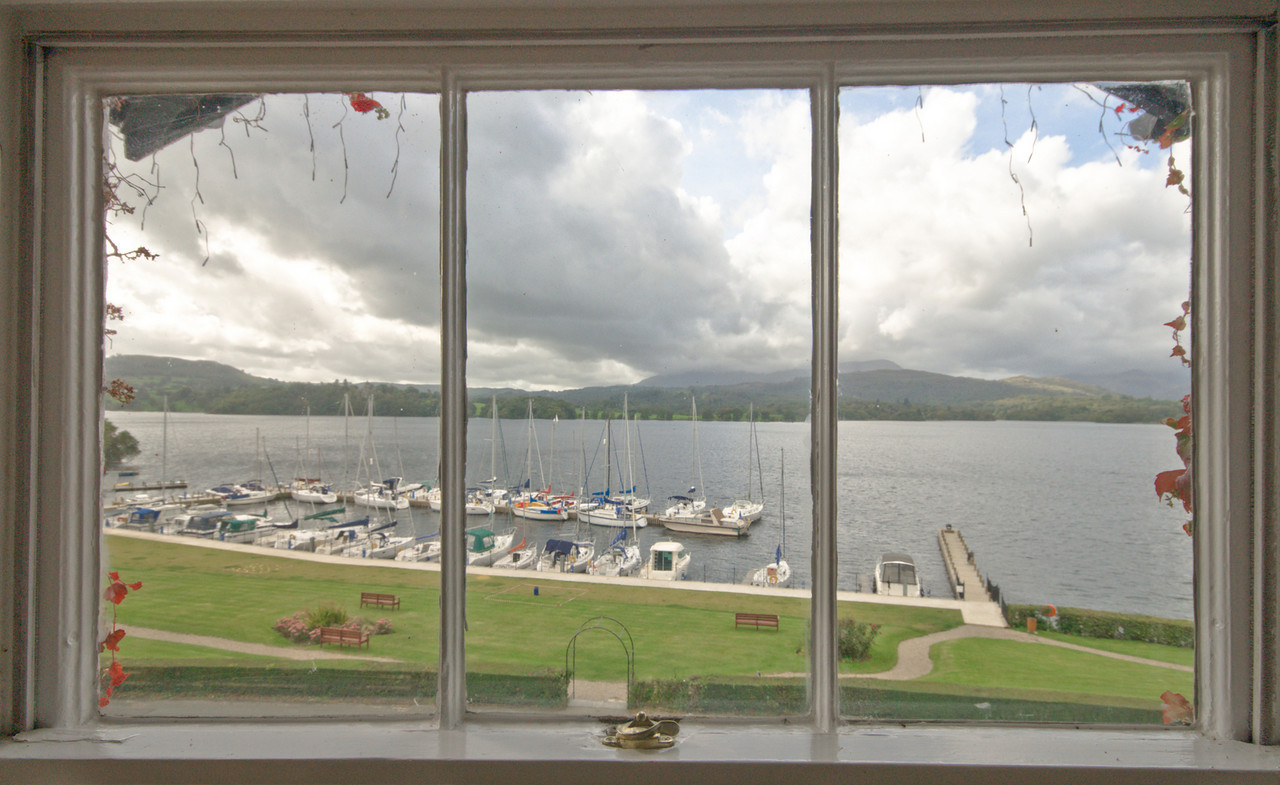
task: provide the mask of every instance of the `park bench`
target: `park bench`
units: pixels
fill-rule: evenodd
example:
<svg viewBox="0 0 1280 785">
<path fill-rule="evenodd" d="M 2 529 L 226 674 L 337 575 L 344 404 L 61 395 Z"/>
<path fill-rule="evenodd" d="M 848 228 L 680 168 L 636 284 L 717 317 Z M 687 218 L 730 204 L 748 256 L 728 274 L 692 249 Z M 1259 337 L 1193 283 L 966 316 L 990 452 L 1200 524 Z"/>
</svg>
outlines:
<svg viewBox="0 0 1280 785">
<path fill-rule="evenodd" d="M 319 643 L 323 646 L 324 643 L 336 643 L 342 646 L 348 645 L 369 646 L 369 636 L 358 630 L 334 627 L 320 627 Z"/>
<path fill-rule="evenodd" d="M 743 626 L 754 626 L 757 630 L 762 627 L 771 627 L 775 629 L 779 629 L 779 617 L 775 614 L 749 613 L 740 613 L 735 613 L 735 628 Z"/>
<path fill-rule="evenodd" d="M 383 607 L 388 607 L 399 610 L 400 600 L 396 595 L 392 594 L 369 592 L 362 592 L 360 603 L 361 607 L 368 605 Z"/>
</svg>

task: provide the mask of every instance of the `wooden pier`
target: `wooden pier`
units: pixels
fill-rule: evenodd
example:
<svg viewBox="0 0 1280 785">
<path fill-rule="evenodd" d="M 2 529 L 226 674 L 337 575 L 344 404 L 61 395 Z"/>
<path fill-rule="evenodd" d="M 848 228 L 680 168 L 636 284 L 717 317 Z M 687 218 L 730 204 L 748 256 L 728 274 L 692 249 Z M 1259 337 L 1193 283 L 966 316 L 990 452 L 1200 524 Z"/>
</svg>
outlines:
<svg viewBox="0 0 1280 785">
<path fill-rule="evenodd" d="M 976 566 L 973 553 L 966 545 L 960 532 L 949 524 L 938 532 L 938 540 L 953 595 L 960 600 L 976 602 L 991 602 L 985 583 Z"/>
</svg>

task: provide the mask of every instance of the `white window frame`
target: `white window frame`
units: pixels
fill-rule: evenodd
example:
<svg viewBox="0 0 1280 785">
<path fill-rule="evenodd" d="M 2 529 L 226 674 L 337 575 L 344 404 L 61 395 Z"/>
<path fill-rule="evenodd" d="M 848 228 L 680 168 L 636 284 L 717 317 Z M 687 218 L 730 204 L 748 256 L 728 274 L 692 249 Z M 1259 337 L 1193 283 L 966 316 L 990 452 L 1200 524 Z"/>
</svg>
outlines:
<svg viewBox="0 0 1280 785">
<path fill-rule="evenodd" d="M 439 16 L 441 29 L 423 33 L 419 17 L 392 10 L 359 17 L 367 33 L 314 34 L 350 23 L 350 14 L 298 18 L 263 10 L 138 12 L 124 3 L 74 20 L 55 11 L 0 12 L 6 50 L 0 81 L 21 88 L 20 111 L 1 114 L 0 215 L 7 321 L 0 348 L 12 372 L 0 385 L 12 406 L 0 425 L 4 445 L 0 552 L 14 555 L 0 566 L 0 723 L 25 741 L 0 743 L 0 782 L 147 778 L 178 782 L 307 779 L 446 782 L 515 777 L 538 783 L 597 777 L 628 782 L 666 777 L 714 782 L 773 776 L 817 782 L 858 778 L 936 782 L 1024 774 L 1047 782 L 1070 781 L 1085 766 L 1116 781 L 1146 781 L 1152 773 L 1273 782 L 1280 765 L 1277 699 L 1280 426 L 1276 402 L 1280 355 L 1274 173 L 1264 165 L 1275 156 L 1275 37 L 1265 25 L 1246 19 L 1057 23 L 884 26 L 837 24 L 807 3 L 799 25 L 707 3 L 700 26 L 670 21 L 660 29 L 646 12 L 599 9 L 566 22 L 538 16 L 517 25 L 496 10 Z M 841 85 L 1086 80 L 1186 78 L 1196 93 L 1194 264 L 1196 483 L 1197 728 L 1189 731 L 846 725 L 839 722 L 835 653 L 835 564 L 836 92 Z M 465 91 L 543 87 L 803 87 L 813 95 L 813 441 L 811 471 L 814 502 L 812 714 L 807 726 L 696 724 L 672 755 L 652 757 L 594 747 L 589 724 L 552 725 L 467 715 L 464 690 L 462 559 L 448 541 L 461 538 L 465 393 Z M 95 696 L 99 550 L 96 506 L 102 302 L 100 156 L 102 94 L 221 91 L 394 90 L 441 92 L 441 210 L 440 221 L 443 300 L 442 477 L 445 485 L 443 593 L 439 723 L 192 723 L 98 722 Z M 888 2 L 885 22 L 910 21 L 913 3 Z"/>
</svg>

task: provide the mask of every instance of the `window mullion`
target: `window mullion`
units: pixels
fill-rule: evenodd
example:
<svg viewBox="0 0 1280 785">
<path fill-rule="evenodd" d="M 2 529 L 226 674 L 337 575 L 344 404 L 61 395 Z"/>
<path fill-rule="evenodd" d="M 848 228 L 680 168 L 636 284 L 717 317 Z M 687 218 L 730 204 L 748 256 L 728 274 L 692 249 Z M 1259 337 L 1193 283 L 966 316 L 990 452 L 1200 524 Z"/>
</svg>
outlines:
<svg viewBox="0 0 1280 785">
<path fill-rule="evenodd" d="M 836 495 L 835 491 L 838 294 L 837 273 L 838 96 L 833 67 L 828 67 L 811 93 L 813 138 L 811 227 L 813 342 L 812 374 L 811 459 L 813 506 L 811 633 L 811 709 L 819 732 L 833 732 L 838 722 L 839 702 L 838 662 L 836 655 Z"/>
<path fill-rule="evenodd" d="M 464 498 L 466 455 L 466 384 L 465 187 L 466 183 L 465 96 L 453 74 L 445 72 L 441 91 L 440 242 L 441 288 L 441 374 L 440 466 L 442 490 L 439 683 L 437 697 L 440 727 L 448 729 L 460 726 L 466 707 L 465 677 L 465 521 Z"/>
</svg>

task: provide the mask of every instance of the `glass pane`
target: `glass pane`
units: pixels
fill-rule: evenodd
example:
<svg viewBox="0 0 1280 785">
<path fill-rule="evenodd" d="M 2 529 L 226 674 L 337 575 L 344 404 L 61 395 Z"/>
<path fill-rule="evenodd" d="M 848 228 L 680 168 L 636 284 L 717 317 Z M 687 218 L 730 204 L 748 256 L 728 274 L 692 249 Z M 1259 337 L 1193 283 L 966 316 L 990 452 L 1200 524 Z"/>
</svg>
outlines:
<svg viewBox="0 0 1280 785">
<path fill-rule="evenodd" d="M 1190 374 L 1174 357 L 1169 325 L 1189 298 L 1190 198 L 1175 182 L 1190 159 L 1190 93 L 1185 85 L 1006 85 L 843 89 L 840 98 L 840 264 L 839 541 L 842 657 L 842 713 L 849 718 L 1160 723 L 1163 691 L 1191 695 L 1192 551 L 1183 508 L 1162 504 L 1151 491 L 1157 473 L 1182 467 L 1166 418 L 1180 418 Z"/>
<path fill-rule="evenodd" d="M 807 93 L 786 91 L 560 92 L 478 93 L 468 96 L 468 380 L 472 404 L 468 474 L 475 500 L 470 526 L 494 533 L 498 549 L 468 552 L 468 694 L 473 705 L 559 707 L 586 713 L 793 714 L 805 711 L 809 590 L 808 396 L 810 344 L 809 158 L 811 131 Z"/>
<path fill-rule="evenodd" d="M 104 628 L 128 633 L 102 656 L 105 694 L 114 662 L 127 676 L 102 709 L 107 714 L 255 716 L 433 711 L 438 655 L 438 573 L 425 569 L 388 569 L 396 552 L 438 528 L 427 507 L 408 506 L 405 493 L 436 478 L 439 361 L 438 202 L 439 117 L 437 96 L 378 94 L 121 96 L 108 101 L 107 213 L 108 305 L 106 377 L 127 393 L 105 398 L 107 469 L 103 478 L 106 568 L 130 589 L 119 604 L 104 603 Z"/>
</svg>

